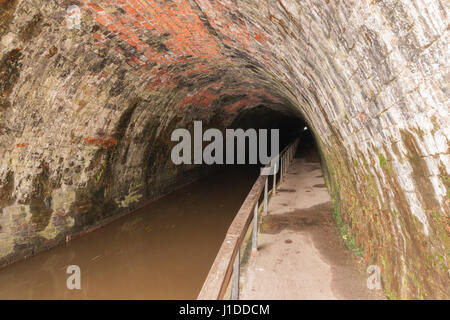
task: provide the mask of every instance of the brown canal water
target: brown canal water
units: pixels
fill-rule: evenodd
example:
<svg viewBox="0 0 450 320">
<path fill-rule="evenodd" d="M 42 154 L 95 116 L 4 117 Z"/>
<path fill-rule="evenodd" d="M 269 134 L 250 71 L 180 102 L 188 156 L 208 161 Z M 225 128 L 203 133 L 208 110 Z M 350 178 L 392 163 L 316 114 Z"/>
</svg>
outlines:
<svg viewBox="0 0 450 320">
<path fill-rule="evenodd" d="M 96 231 L 70 242 L 66 245 L 54 248 L 30 258 L 0 269 L 0 299 L 195 299 L 199 292 L 224 238 L 228 228 L 259 173 L 258 168 L 232 167 L 197 181 L 162 198 Z M 78 265 L 81 270 L 81 290 L 69 290 L 66 285 L 67 277 L 66 270 L 68 265 Z"/>
</svg>

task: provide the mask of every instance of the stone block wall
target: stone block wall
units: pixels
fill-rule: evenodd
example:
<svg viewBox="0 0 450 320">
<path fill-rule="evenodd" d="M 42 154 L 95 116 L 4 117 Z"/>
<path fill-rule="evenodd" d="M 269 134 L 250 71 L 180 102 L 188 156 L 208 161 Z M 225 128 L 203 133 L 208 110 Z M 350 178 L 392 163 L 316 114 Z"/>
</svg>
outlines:
<svg viewBox="0 0 450 320">
<path fill-rule="evenodd" d="M 243 110 L 261 105 L 306 120 L 313 130 L 321 150 L 337 224 L 347 245 L 368 263 L 381 266 L 385 291 L 390 298 L 449 298 L 449 238 L 450 166 L 449 143 L 450 132 L 449 79 L 449 3 L 443 0 L 275 0 L 108 0 L 88 1 L 0 0 L 0 215 L 0 261 L 10 261 L 39 249 L 165 192 L 194 174 L 195 168 L 177 167 L 170 164 L 170 134 L 174 128 L 192 126 L 192 120 L 203 120 L 206 125 L 225 129 Z M 75 4 L 81 11 L 80 28 L 69 28 L 73 20 L 67 9 Z"/>
</svg>

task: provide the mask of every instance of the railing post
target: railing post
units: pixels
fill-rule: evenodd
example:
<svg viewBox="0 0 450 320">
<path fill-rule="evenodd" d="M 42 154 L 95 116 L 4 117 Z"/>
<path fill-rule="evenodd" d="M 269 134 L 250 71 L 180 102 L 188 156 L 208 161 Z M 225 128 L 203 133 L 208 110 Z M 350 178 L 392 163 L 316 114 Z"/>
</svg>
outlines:
<svg viewBox="0 0 450 320">
<path fill-rule="evenodd" d="M 286 156 L 286 175 L 287 173 L 289 168 L 290 162 L 290 160 L 289 149 Z"/>
<path fill-rule="evenodd" d="M 257 201 L 255 208 L 254 209 L 253 225 L 252 240 L 252 253 L 253 255 L 256 254 L 257 250 L 258 234 L 258 209 L 259 205 Z"/>
<path fill-rule="evenodd" d="M 289 158 L 289 152 L 287 152 L 285 162 L 286 160 L 286 173 L 285 171 L 286 175 L 289 168 L 289 161 L 290 163 Z"/>
<path fill-rule="evenodd" d="M 268 185 L 269 179 L 267 178 L 265 182 L 264 197 L 264 213 L 267 214 L 268 210 Z"/>
<path fill-rule="evenodd" d="M 238 250 L 233 267 L 232 280 L 231 296 L 231 300 L 239 300 L 239 282 L 240 274 L 239 276 L 240 270 L 240 249 L 238 249 Z"/>
<path fill-rule="evenodd" d="M 282 154 L 280 161 L 280 183 L 282 182 L 283 178 L 284 162 L 283 164 L 284 158 L 284 157 Z"/>
<path fill-rule="evenodd" d="M 284 159 L 285 163 L 285 172 L 284 172 L 286 176 L 288 169 L 289 164 L 288 157 L 288 153 L 286 153 L 285 156 L 285 161 Z"/>
</svg>

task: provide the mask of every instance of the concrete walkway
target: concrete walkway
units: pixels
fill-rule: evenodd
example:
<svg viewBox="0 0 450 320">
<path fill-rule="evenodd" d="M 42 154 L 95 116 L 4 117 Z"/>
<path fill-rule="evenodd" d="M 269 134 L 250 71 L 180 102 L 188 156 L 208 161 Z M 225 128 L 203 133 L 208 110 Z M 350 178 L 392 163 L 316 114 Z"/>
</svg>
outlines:
<svg viewBox="0 0 450 320">
<path fill-rule="evenodd" d="M 277 193 L 270 201 L 268 215 L 264 216 L 260 225 L 259 250 L 256 256 L 251 257 L 242 270 L 240 299 L 386 299 L 381 291 L 368 290 L 366 283 L 367 279 L 360 258 L 353 255 L 343 246 L 332 217 L 330 199 L 317 155 L 309 153 L 308 157 L 295 158 Z"/>
</svg>

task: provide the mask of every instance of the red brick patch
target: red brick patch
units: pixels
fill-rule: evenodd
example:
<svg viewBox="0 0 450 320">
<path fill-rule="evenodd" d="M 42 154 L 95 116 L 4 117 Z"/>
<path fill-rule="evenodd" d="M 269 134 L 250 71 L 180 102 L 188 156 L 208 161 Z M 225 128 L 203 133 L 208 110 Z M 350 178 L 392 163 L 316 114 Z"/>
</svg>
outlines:
<svg viewBox="0 0 450 320">
<path fill-rule="evenodd" d="M 83 138 L 83 140 L 86 144 L 93 145 L 99 145 L 106 148 L 111 147 L 117 145 L 118 141 L 116 139 L 112 138 L 94 138 L 86 137 L 88 138 Z"/>
<path fill-rule="evenodd" d="M 95 11 L 99 12 L 103 11 L 103 9 L 97 5 L 91 2 L 87 4 L 95 10 Z"/>
<path fill-rule="evenodd" d="M 94 32 L 93 37 L 99 41 L 104 41 L 104 37 L 102 35 L 98 33 L 95 33 Z"/>
</svg>

